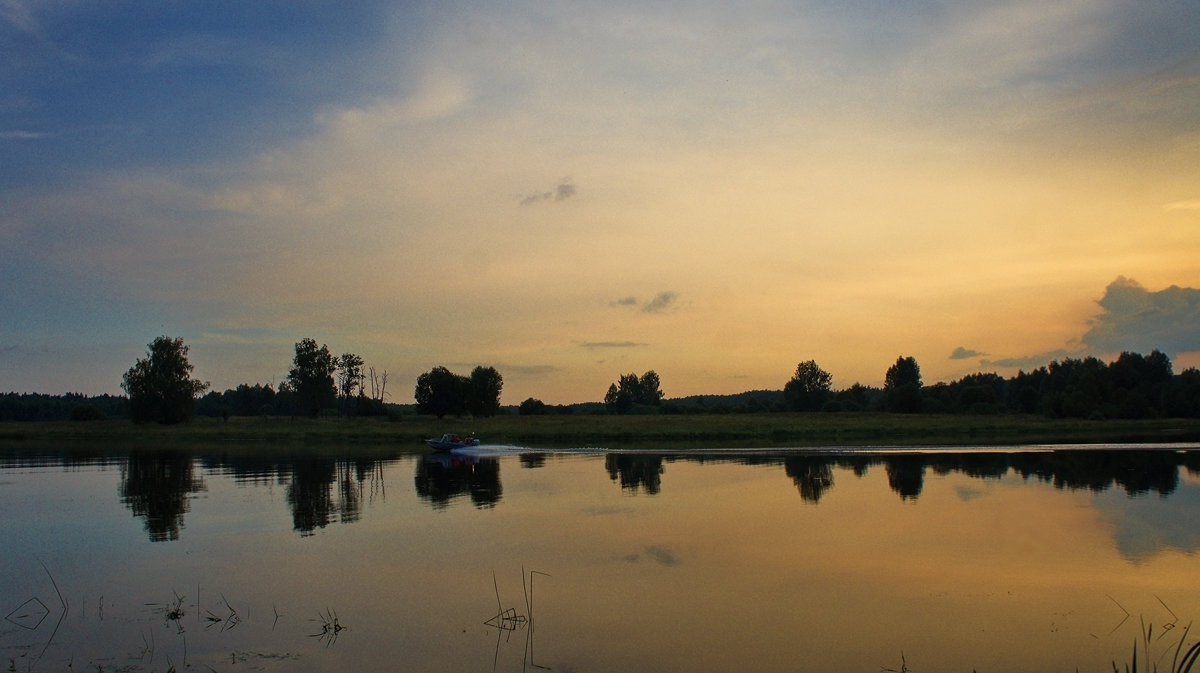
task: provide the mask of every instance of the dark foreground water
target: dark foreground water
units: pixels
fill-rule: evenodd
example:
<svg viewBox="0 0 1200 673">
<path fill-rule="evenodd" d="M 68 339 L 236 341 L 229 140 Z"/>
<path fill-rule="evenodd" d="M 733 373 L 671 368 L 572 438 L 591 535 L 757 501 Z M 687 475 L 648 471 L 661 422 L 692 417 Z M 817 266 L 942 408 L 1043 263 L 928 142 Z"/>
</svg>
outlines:
<svg viewBox="0 0 1200 673">
<path fill-rule="evenodd" d="M 502 448 L 460 458 L 408 455 L 389 460 L 257 459 L 151 452 L 75 459 L 65 453 L 18 457 L 0 451 L 0 669 L 19 671 L 567 671 L 918 671 L 1109 671 L 1132 663 L 1133 649 L 1166 671 L 1187 624 L 1200 616 L 1200 451 L 1177 447 L 1052 450 L 1028 447 L 1002 451 L 826 453 L 692 452 L 673 454 L 578 452 L 531 453 Z"/>
</svg>

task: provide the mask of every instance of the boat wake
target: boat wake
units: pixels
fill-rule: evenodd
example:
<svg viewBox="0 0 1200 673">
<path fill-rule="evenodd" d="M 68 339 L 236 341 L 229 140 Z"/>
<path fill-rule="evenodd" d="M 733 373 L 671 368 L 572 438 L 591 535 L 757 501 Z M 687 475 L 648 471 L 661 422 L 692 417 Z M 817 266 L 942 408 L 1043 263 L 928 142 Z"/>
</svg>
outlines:
<svg viewBox="0 0 1200 673">
<path fill-rule="evenodd" d="M 540 449 L 511 445 L 494 445 L 482 444 L 477 446 L 469 447 L 455 448 L 451 452 L 456 455 L 475 457 L 496 457 L 531 454 L 557 454 L 580 455 L 600 455 L 611 452 L 608 448 L 592 447 Z"/>
</svg>

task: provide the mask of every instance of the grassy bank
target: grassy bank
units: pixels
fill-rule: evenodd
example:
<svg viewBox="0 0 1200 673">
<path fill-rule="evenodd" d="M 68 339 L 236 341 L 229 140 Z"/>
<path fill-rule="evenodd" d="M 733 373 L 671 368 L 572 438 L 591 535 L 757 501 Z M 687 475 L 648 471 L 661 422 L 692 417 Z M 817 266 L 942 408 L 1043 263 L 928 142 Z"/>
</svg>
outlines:
<svg viewBox="0 0 1200 673">
<path fill-rule="evenodd" d="M 180 448 L 220 445 L 223 451 L 258 452 L 311 447 L 360 451 L 368 447 L 394 452 L 424 451 L 423 439 L 447 432 L 474 433 L 486 443 L 546 448 L 583 447 L 624 448 L 870 446 L 915 446 L 1102 443 L 1107 442 L 1200 442 L 1200 419 L 1126 420 L 1074 420 L 1021 416 L 903 415 L 869 413 L 825 414 L 771 414 L 672 416 L 624 416 L 590 415 L 508 416 L 480 419 L 438 419 L 423 417 L 337 419 L 237 418 L 226 420 L 199 418 L 180 426 L 137 425 L 121 420 L 82 422 L 0 424 L 0 444 L 15 448 L 22 446 L 82 446 Z"/>
</svg>

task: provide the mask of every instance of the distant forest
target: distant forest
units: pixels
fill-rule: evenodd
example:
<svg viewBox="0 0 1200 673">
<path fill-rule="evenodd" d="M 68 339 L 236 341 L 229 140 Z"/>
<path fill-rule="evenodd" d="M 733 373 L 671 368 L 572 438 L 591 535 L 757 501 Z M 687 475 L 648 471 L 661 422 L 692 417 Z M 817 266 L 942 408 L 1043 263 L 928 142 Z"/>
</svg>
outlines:
<svg viewBox="0 0 1200 673">
<path fill-rule="evenodd" d="M 884 389 L 859 385 L 836 391 L 817 385 L 800 398 L 790 392 L 800 377 L 810 373 L 825 374 L 812 362 L 802 363 L 796 375 L 783 389 L 750 391 L 733 395 L 700 395 L 663 399 L 657 403 L 626 405 L 618 411 L 602 402 L 550 406 L 533 398 L 501 408 L 500 414 L 601 414 L 610 413 L 659 414 L 750 413 L 808 411 L 828 413 L 854 411 L 943 414 L 1026 414 L 1060 418 L 1127 418 L 1200 417 L 1200 371 L 1193 367 L 1174 374 L 1169 358 L 1157 350 L 1148 355 L 1124 352 L 1110 364 L 1093 357 L 1062 360 L 1006 379 L 994 373 L 969 375 L 951 383 L 921 384 L 915 360 L 901 357 L 889 371 Z M 0 393 L 0 421 L 80 421 L 129 417 L 128 397 L 119 396 L 56 395 Z M 196 401 L 194 413 L 206 417 L 304 415 L 293 392 L 261 384 L 243 384 L 223 392 L 211 391 Z M 356 403 L 348 407 L 339 402 L 324 411 L 328 415 L 393 416 L 417 413 L 414 405 L 386 404 L 361 395 Z M 908 365 L 907 380 L 900 377 L 902 365 Z"/>
</svg>

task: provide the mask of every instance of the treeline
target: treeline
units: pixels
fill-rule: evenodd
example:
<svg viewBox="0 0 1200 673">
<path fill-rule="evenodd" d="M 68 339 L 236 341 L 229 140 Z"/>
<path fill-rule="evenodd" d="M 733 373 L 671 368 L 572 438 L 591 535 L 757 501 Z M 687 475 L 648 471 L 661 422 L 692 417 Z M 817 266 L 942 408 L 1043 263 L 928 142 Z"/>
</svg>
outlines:
<svg viewBox="0 0 1200 673">
<path fill-rule="evenodd" d="M 0 395 L 0 421 L 34 421 L 97 420 L 106 418 L 125 417 L 129 416 L 129 404 L 127 397 L 110 395 L 88 396 L 77 393 L 70 393 L 62 395 L 35 394 L 10 392 Z"/>
<path fill-rule="evenodd" d="M 830 387 L 831 376 L 812 361 L 801 363 L 782 391 L 757 391 L 734 396 L 695 396 L 664 401 L 659 407 L 634 407 L 633 413 L 753 413 L 767 411 L 863 411 L 942 414 L 1030 414 L 1058 418 L 1127 419 L 1181 417 L 1200 417 L 1200 370 L 1191 367 L 1176 375 L 1169 357 L 1156 350 L 1147 355 L 1125 352 L 1109 364 L 1094 357 L 1068 358 L 1006 379 L 995 373 L 971 374 L 953 382 L 923 385 L 918 363 L 912 357 L 901 357 L 887 370 L 883 389 L 856 384 L 837 392 Z M 621 413 L 610 406 L 609 412 Z"/>
<path fill-rule="evenodd" d="M 312 415 L 311 406 L 290 386 L 284 383 L 277 392 L 270 384 L 242 384 L 222 392 L 210 391 L 196 402 L 195 415 L 220 418 L 235 416 L 301 416 Z M 395 412 L 397 406 L 369 396 L 364 393 L 356 393 L 347 399 L 336 398 L 332 403 L 325 404 L 319 408 L 318 414 L 341 414 L 355 416 L 380 416 Z"/>
<path fill-rule="evenodd" d="M 1193 367 L 1176 374 L 1168 357 L 1157 349 L 1146 355 L 1126 351 L 1109 364 L 1094 357 L 1068 358 L 1006 379 L 995 373 L 971 374 L 958 380 L 924 385 L 916 359 L 902 356 L 885 372 L 883 388 L 855 384 L 839 391 L 831 389 L 832 376 L 811 360 L 800 363 L 782 390 L 760 390 L 731 395 L 703 395 L 666 399 L 657 373 L 625 374 L 609 386 L 602 402 L 550 406 L 532 397 L 515 406 L 500 406 L 503 377 L 493 367 L 477 367 L 467 377 L 438 366 L 417 378 L 414 406 L 385 403 L 388 372 L 377 373 L 352 352 L 337 356 L 310 338 L 297 343 L 292 369 L 278 388 L 262 384 L 242 384 L 222 392 L 212 391 L 196 399 L 191 392 L 209 387 L 191 379 L 183 340 L 160 337 L 126 375 L 123 386 L 131 397 L 0 393 L 0 421 L 42 421 L 87 420 L 120 417 L 167 422 L 151 414 L 139 419 L 137 409 L 165 407 L 161 399 L 175 399 L 174 405 L 201 416 L 379 416 L 415 411 L 423 414 L 489 416 L 497 414 L 690 414 L 782 412 L 786 411 L 957 414 L 1033 414 L 1056 418 L 1131 419 L 1200 416 L 1200 370 Z M 160 382 L 145 390 L 139 381 L 170 381 L 181 389 L 164 396 Z M 153 400 L 153 405 L 137 404 L 139 398 Z"/>
</svg>

